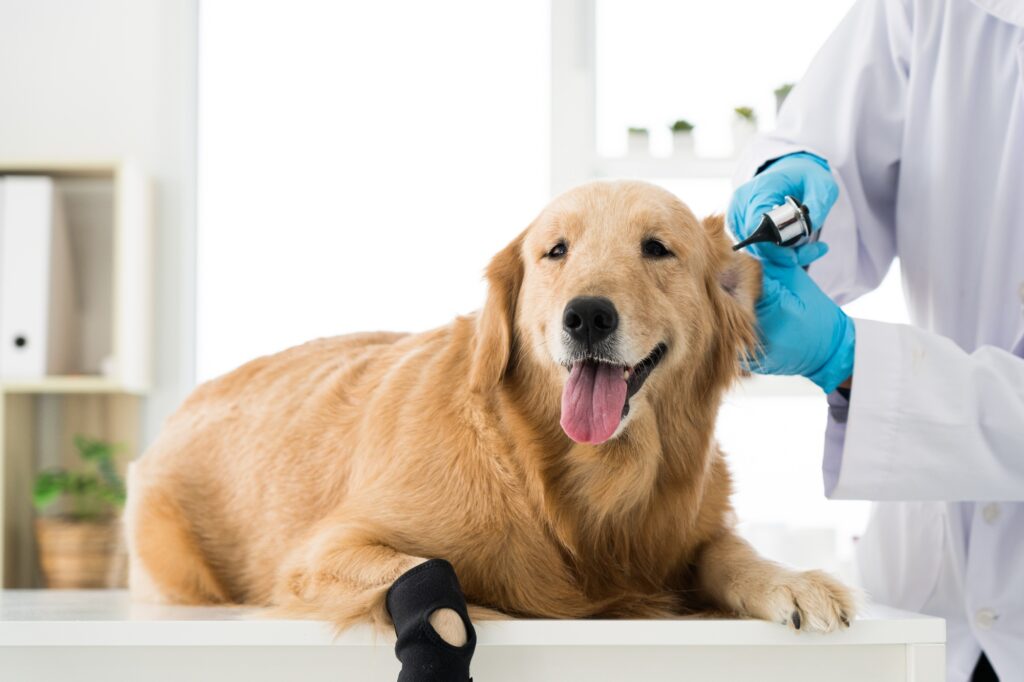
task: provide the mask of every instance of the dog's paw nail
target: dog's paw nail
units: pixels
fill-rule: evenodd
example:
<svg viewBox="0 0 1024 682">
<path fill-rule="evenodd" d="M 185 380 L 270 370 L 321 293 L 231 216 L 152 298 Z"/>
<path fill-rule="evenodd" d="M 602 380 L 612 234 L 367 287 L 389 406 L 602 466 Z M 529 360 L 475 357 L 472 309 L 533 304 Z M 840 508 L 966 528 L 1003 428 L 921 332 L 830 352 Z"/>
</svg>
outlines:
<svg viewBox="0 0 1024 682">
<path fill-rule="evenodd" d="M 840 614 L 840 620 L 842 624 L 846 627 L 850 627 L 850 622 L 848 617 L 846 613 L 844 612 Z"/>
<path fill-rule="evenodd" d="M 800 630 L 801 628 L 801 624 L 802 620 L 800 614 L 798 610 L 794 610 L 791 615 L 791 619 L 795 629 Z"/>
</svg>

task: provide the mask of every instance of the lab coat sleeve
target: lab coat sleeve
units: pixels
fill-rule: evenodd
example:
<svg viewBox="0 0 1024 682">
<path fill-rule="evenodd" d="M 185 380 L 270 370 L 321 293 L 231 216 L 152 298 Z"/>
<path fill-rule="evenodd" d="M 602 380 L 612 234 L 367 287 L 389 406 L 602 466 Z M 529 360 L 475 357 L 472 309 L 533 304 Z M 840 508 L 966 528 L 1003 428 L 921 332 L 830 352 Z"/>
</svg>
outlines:
<svg viewBox="0 0 1024 682">
<path fill-rule="evenodd" d="M 852 391 L 849 403 L 836 393 L 829 397 L 830 413 L 823 470 L 827 496 L 835 499 L 976 501 L 1024 501 L 1024 356 L 1024 342 L 1013 353 L 986 345 L 969 354 L 949 339 L 914 327 L 857 319 L 855 323 L 857 337 Z"/>
<path fill-rule="evenodd" d="M 757 138 L 741 157 L 734 180 L 738 184 L 748 181 L 766 162 L 787 154 L 805 150 L 827 159 L 840 190 L 838 199 L 822 227 L 821 239 L 830 245 L 829 253 L 811 267 L 810 274 L 826 293 L 842 305 L 877 287 L 890 266 L 895 254 L 894 210 L 905 112 L 905 97 L 909 68 L 912 16 L 904 0 L 859 0 L 825 43 L 785 102 L 775 132 Z"/>
</svg>

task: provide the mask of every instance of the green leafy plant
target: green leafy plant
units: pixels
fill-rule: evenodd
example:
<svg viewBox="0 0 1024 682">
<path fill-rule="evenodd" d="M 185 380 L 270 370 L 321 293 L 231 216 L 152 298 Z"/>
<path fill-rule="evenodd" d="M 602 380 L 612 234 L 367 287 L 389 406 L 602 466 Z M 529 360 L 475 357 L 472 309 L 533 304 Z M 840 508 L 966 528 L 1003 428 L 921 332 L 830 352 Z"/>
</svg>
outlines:
<svg viewBox="0 0 1024 682">
<path fill-rule="evenodd" d="M 753 123 L 757 123 L 757 117 L 755 112 L 751 107 L 741 106 L 734 109 L 735 114 L 741 119 Z"/>
<path fill-rule="evenodd" d="M 794 83 L 785 83 L 780 86 L 774 90 L 775 97 L 780 102 L 786 98 L 794 86 Z"/>
<path fill-rule="evenodd" d="M 68 511 L 63 515 L 72 520 L 88 521 L 108 518 L 124 507 L 126 492 L 124 481 L 117 472 L 114 461 L 119 446 L 100 440 L 94 440 L 77 434 L 74 438 L 74 444 L 84 465 L 83 470 L 52 469 L 37 474 L 33 491 L 33 503 L 38 510 L 43 511 L 64 497 L 69 503 Z"/>
<path fill-rule="evenodd" d="M 691 132 L 695 126 L 690 122 L 684 119 L 679 119 L 671 124 L 670 128 L 673 133 L 680 133 Z"/>
<path fill-rule="evenodd" d="M 641 127 L 628 127 L 628 133 L 633 134 L 647 134 L 649 129 Z"/>
</svg>

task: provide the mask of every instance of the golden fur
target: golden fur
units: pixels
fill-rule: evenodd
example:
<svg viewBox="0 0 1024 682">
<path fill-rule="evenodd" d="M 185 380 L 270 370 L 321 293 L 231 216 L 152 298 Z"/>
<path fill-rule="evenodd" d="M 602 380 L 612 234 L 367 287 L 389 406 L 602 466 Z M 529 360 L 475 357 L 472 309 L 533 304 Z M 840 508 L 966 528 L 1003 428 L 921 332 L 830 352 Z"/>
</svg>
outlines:
<svg viewBox="0 0 1024 682">
<path fill-rule="evenodd" d="M 700 222 L 674 195 L 642 182 L 588 183 L 557 198 L 487 268 L 489 291 L 483 311 L 422 334 L 370 333 L 323 339 L 259 359 L 200 387 L 189 397 L 131 473 L 128 520 L 133 592 L 137 598 L 190 604 L 240 603 L 276 606 L 284 614 L 328 619 L 341 626 L 360 621 L 389 622 L 382 600 L 393 579 L 428 557 L 444 557 L 454 564 L 469 603 L 509 614 L 548 617 L 653 617 L 711 609 L 830 631 L 854 614 L 847 588 L 820 572 L 797 573 L 762 559 L 733 532 L 729 472 L 712 434 L 722 394 L 739 373 L 738 359 L 756 344 L 754 306 L 761 274 L 754 259 L 732 252 L 720 216 Z M 565 303 L 576 295 L 606 295 L 618 308 L 627 351 L 637 363 L 660 341 L 670 350 L 631 403 L 629 414 L 614 438 L 598 446 L 573 443 L 559 427 L 560 394 L 567 375 L 553 345 Z M 676 255 L 656 261 L 641 257 L 640 240 L 656 236 Z M 559 238 L 568 241 L 569 253 L 560 263 L 542 258 Z"/>
</svg>

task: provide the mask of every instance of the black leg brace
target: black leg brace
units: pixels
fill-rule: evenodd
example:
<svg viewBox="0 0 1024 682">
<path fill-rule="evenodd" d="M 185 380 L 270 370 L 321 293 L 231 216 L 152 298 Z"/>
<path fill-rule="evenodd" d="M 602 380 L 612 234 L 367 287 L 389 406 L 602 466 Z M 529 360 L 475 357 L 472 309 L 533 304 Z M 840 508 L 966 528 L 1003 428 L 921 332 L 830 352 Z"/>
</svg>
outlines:
<svg viewBox="0 0 1024 682">
<path fill-rule="evenodd" d="M 397 682 L 472 682 L 469 676 L 470 662 L 476 646 L 476 633 L 469 619 L 465 599 L 452 565 L 444 559 L 431 559 L 402 574 L 391 586 L 386 596 L 386 605 L 394 623 L 397 636 L 395 652 L 403 666 Z M 461 647 L 453 646 L 442 639 L 428 622 L 430 614 L 440 608 L 450 608 L 459 614 L 466 628 L 468 641 Z"/>
</svg>

